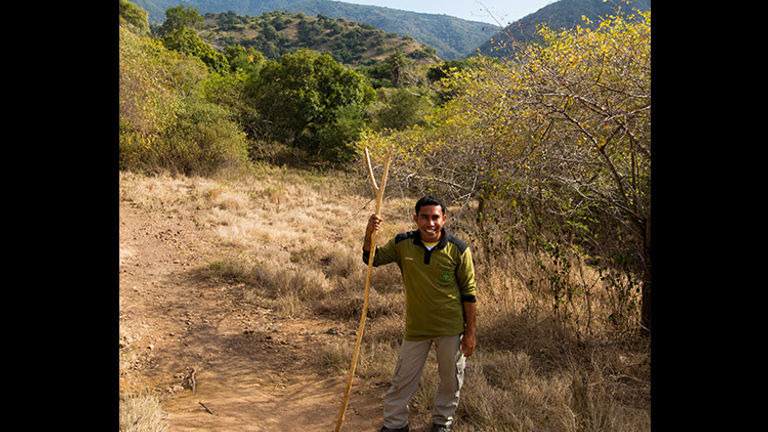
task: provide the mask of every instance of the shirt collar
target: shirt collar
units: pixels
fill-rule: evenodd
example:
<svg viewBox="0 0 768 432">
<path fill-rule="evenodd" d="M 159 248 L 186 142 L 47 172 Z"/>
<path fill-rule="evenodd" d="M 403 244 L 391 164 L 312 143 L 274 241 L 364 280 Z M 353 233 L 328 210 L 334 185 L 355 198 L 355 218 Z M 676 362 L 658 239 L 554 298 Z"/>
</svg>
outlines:
<svg viewBox="0 0 768 432">
<path fill-rule="evenodd" d="M 442 226 L 440 240 L 436 246 L 431 250 L 440 249 L 446 246 L 448 234 L 444 226 L 443 228 Z M 413 239 L 414 244 L 420 245 L 424 248 L 424 244 L 421 239 L 421 234 L 419 230 L 415 230 L 415 235 Z"/>
</svg>

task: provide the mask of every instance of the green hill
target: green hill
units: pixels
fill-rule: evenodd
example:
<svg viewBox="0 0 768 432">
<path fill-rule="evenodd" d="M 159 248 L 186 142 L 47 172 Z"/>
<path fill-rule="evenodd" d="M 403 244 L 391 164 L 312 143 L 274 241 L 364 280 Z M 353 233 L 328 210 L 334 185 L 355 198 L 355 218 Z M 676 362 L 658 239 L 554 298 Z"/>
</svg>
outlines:
<svg viewBox="0 0 768 432">
<path fill-rule="evenodd" d="M 341 18 L 331 18 L 321 15 L 310 17 L 302 13 L 291 13 L 279 11 L 268 12 L 256 17 L 242 16 L 231 11 L 222 13 L 206 13 L 202 29 L 199 31 L 200 37 L 219 51 L 230 45 L 239 45 L 259 51 L 267 58 L 277 60 L 284 54 L 304 48 L 330 54 L 338 62 L 349 65 L 369 65 L 385 59 L 397 50 L 419 63 L 435 63 L 439 61 L 433 48 L 425 45 L 408 36 L 400 36 L 394 33 L 387 33 L 369 24 L 362 24 Z"/>
<path fill-rule="evenodd" d="M 266 12 L 279 11 L 294 13 L 303 13 L 308 16 L 322 15 L 331 18 L 339 18 L 371 25 L 386 32 L 407 35 L 420 42 L 435 48 L 437 56 L 444 60 L 463 58 L 468 53 L 473 54 L 477 47 L 487 40 L 498 28 L 487 23 L 471 21 L 445 15 L 419 13 L 383 7 L 359 5 L 327 0 L 191 0 L 187 1 L 173 0 L 135 0 L 136 4 L 148 12 L 150 24 L 164 22 L 166 10 L 179 4 L 195 7 L 201 14 L 229 12 L 244 16 L 258 16 Z"/>
</svg>

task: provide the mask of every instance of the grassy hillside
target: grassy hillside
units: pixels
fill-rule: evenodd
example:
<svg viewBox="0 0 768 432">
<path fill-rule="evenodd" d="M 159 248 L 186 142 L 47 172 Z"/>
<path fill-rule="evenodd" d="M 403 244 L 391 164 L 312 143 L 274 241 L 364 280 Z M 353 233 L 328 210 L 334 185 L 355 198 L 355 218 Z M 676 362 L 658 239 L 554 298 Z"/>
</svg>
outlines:
<svg viewBox="0 0 768 432">
<path fill-rule="evenodd" d="M 276 10 L 303 14 L 314 17 L 319 14 L 332 18 L 339 18 L 371 25 L 386 32 L 410 36 L 418 41 L 433 47 L 440 58 L 446 60 L 461 58 L 468 53 L 473 53 L 476 48 L 490 37 L 497 29 L 487 23 L 470 21 L 444 15 L 418 13 L 382 7 L 359 5 L 327 0 L 301 0 L 297 1 L 277 0 L 190 0 L 182 3 L 186 6 L 196 7 L 201 14 L 231 11 L 239 15 L 256 16 Z M 173 0 L 136 0 L 135 3 L 147 11 L 150 23 L 162 23 L 165 19 L 165 11 L 170 7 L 177 6 L 180 2 Z"/>
<path fill-rule="evenodd" d="M 341 18 L 331 18 L 321 15 L 310 17 L 302 13 L 297 14 L 278 11 L 273 11 L 254 17 L 237 15 L 233 12 L 216 13 L 207 13 L 200 34 L 203 39 L 219 50 L 229 45 L 240 45 L 260 51 L 266 58 L 277 60 L 284 54 L 304 48 L 330 54 L 338 62 L 349 65 L 368 64 L 383 60 L 398 50 L 407 57 L 423 63 L 435 63 L 439 61 L 433 48 L 425 45 L 407 36 L 403 37 L 393 33 L 386 33 L 369 24 L 361 24 Z"/>
</svg>

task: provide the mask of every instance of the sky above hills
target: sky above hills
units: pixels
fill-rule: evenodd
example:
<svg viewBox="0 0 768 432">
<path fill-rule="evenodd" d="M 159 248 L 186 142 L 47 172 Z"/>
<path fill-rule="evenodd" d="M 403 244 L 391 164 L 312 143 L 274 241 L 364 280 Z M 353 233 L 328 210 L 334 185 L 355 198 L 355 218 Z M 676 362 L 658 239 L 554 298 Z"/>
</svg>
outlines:
<svg viewBox="0 0 768 432">
<path fill-rule="evenodd" d="M 388 7 L 391 8 L 423 13 L 444 14 L 468 20 L 486 22 L 504 26 L 538 10 L 556 0 L 417 0 L 339 0 L 348 3 Z"/>
</svg>

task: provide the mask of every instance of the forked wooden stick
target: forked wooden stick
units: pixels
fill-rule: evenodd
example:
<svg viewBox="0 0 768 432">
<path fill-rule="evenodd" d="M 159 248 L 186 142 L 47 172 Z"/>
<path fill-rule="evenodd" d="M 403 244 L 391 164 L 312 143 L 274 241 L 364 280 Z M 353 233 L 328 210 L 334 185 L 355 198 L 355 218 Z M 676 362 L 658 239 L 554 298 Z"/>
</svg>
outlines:
<svg viewBox="0 0 768 432">
<path fill-rule="evenodd" d="M 359 327 L 357 333 L 356 344 L 352 359 L 345 393 L 338 417 L 335 432 L 340 432 L 349 398 L 357 362 L 366 319 L 372 269 L 375 252 L 375 241 L 376 231 L 374 230 L 371 235 L 371 248 L 369 256 L 364 295 L 364 302 Z M 380 214 L 383 195 L 388 173 L 392 149 L 390 148 L 384 162 L 383 173 L 380 187 L 377 186 L 369 156 L 368 150 L 365 149 L 366 159 L 370 181 L 376 193 L 376 203 L 375 214 Z"/>
</svg>

